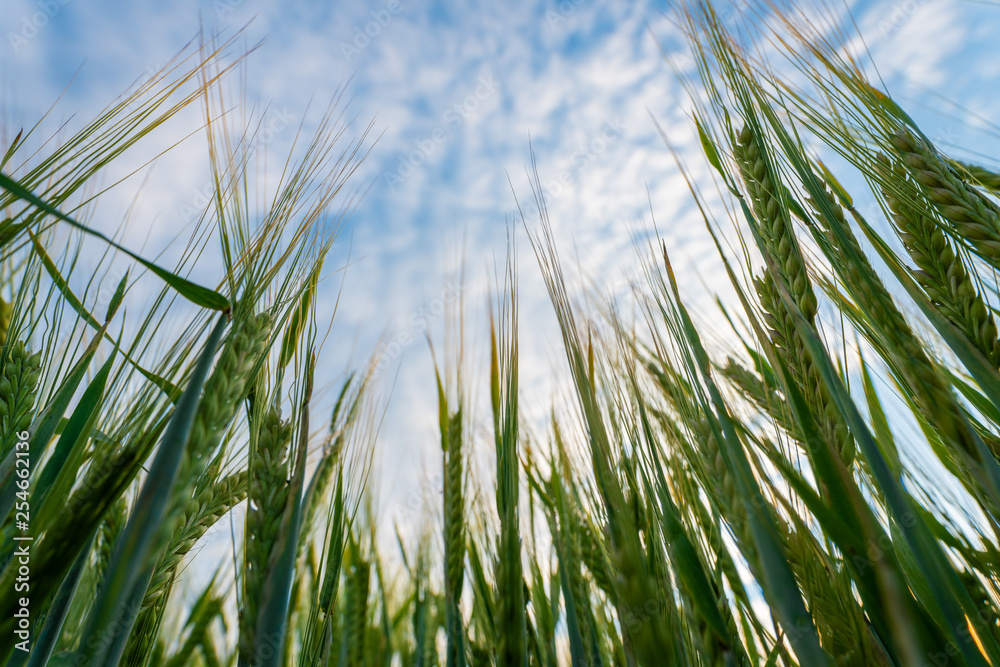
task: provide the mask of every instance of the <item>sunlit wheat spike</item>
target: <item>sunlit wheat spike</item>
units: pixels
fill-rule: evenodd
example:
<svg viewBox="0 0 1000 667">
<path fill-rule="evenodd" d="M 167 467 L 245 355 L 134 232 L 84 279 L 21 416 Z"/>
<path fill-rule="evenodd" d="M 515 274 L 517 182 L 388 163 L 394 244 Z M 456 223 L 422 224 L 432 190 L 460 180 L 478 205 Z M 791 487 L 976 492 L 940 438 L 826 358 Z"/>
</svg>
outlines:
<svg viewBox="0 0 1000 667">
<path fill-rule="evenodd" d="M 995 267 L 1000 266 L 1000 212 L 997 207 L 967 185 L 932 148 L 904 128 L 893 135 L 892 142 L 900 158 L 907 166 L 941 216 L 954 226 L 955 231 L 972 245 L 980 256 Z"/>
<path fill-rule="evenodd" d="M 782 278 L 789 287 L 798 306 L 810 321 L 816 316 L 817 301 L 807 274 L 801 251 L 792 229 L 787 204 L 780 199 L 779 184 L 759 144 L 760 140 L 747 125 L 740 133 L 733 150 L 746 186 L 751 196 L 751 203 L 769 251 L 773 254 Z"/>
<path fill-rule="evenodd" d="M 444 479 L 443 490 L 445 601 L 446 631 L 448 639 L 448 654 L 447 663 L 449 667 L 457 664 L 459 654 L 465 652 L 464 630 L 459 604 L 463 589 L 466 545 L 463 457 L 462 412 L 461 407 L 449 416 L 444 404 L 441 435 L 443 450 Z"/>
<path fill-rule="evenodd" d="M 995 367 L 1000 366 L 1000 346 L 996 324 L 991 310 L 979 293 L 965 264 L 948 237 L 942 230 L 942 223 L 925 202 L 921 193 L 909 179 L 902 165 L 898 163 L 890 165 L 888 159 L 881 156 L 880 163 L 885 181 L 882 191 L 904 245 L 919 269 L 915 276 L 933 302 L 943 313 Z"/>
<path fill-rule="evenodd" d="M 253 375 L 270 339 L 273 317 L 266 312 L 239 321 L 234 325 L 211 374 L 206 382 L 201 402 L 191 428 L 188 446 L 184 452 L 178 473 L 177 488 L 165 528 L 166 539 L 170 539 L 190 497 L 186 495 L 202 474 L 209 458 L 218 446 L 254 382 Z"/>
<path fill-rule="evenodd" d="M 804 345 L 794 325 L 792 317 L 781 299 L 773 277 L 768 273 L 756 281 L 757 292 L 764 310 L 764 321 L 768 326 L 772 341 L 777 349 L 784 352 L 793 377 L 810 404 L 817 425 L 827 441 L 838 451 L 845 464 L 849 466 L 855 458 L 854 442 L 827 389 L 815 368 L 813 358 Z"/>
<path fill-rule="evenodd" d="M 765 320 L 771 329 L 772 341 L 786 353 L 789 366 L 801 390 L 810 402 L 822 433 L 838 452 L 846 465 L 850 466 L 855 456 L 854 443 L 829 394 L 813 367 L 813 361 L 805 349 L 779 296 L 774 280 L 782 280 L 787 285 L 796 304 L 810 323 L 814 321 L 817 310 L 817 302 L 792 225 L 787 202 L 781 200 L 780 186 L 760 145 L 761 139 L 747 126 L 741 132 L 733 149 L 744 181 L 751 195 L 751 200 L 768 253 L 772 255 L 780 275 L 772 276 L 770 270 L 757 283 L 757 292 L 765 311 Z"/>
<path fill-rule="evenodd" d="M 366 663 L 366 639 L 368 623 L 368 602 L 371 573 L 371 563 L 361 557 L 355 562 L 349 578 L 345 624 L 347 644 L 347 666 L 352 667 L 363 667 Z"/>
<path fill-rule="evenodd" d="M 580 544 L 584 529 L 569 493 L 558 473 L 554 473 L 549 485 L 555 506 L 551 513 L 550 526 L 554 539 L 560 567 L 567 571 L 565 596 L 567 609 L 572 602 L 573 616 L 581 642 L 584 662 L 588 665 L 594 664 L 595 656 L 588 639 L 595 629 L 590 601 L 591 587 L 583 569 L 584 551 Z M 592 562 L 600 562 L 593 569 L 600 573 L 592 576 L 596 578 L 603 578 L 609 594 L 614 594 L 607 577 L 607 565 L 602 551 L 591 554 Z M 586 546 L 600 550 L 599 544 L 595 542 Z"/>
<path fill-rule="evenodd" d="M 6 360 L 0 370 L 0 460 L 6 457 L 18 441 L 18 434 L 27 431 L 32 419 L 40 372 L 40 353 L 31 354 L 24 342 L 19 341 L 7 347 Z"/>
<path fill-rule="evenodd" d="M 247 471 L 239 471 L 210 484 L 188 501 L 179 520 L 177 529 L 163 556 L 156 565 L 135 624 L 135 629 L 126 650 L 126 660 L 139 660 L 141 656 L 147 655 L 158 635 L 167 602 L 185 558 L 209 529 L 236 505 L 246 498 L 247 490 Z"/>
<path fill-rule="evenodd" d="M 800 426 L 794 417 L 790 408 L 776 388 L 772 386 L 729 356 L 725 365 L 721 371 L 731 382 L 737 386 L 744 396 L 751 400 L 787 433 L 800 442 L 804 441 Z"/>
<path fill-rule="evenodd" d="M 872 321 L 880 333 L 888 353 L 895 361 L 895 366 L 909 385 L 922 409 L 946 438 L 975 459 L 978 455 L 962 425 L 963 419 L 946 382 L 925 346 L 917 336 L 862 250 L 850 228 L 844 224 L 842 228 L 849 250 L 840 249 L 847 261 L 838 269 L 842 278 L 864 310 L 873 314 Z M 838 204 L 834 210 L 841 212 L 837 220 L 843 220 L 842 211 Z M 833 234 L 827 231 L 831 243 L 836 243 Z"/>
<path fill-rule="evenodd" d="M 240 651 L 248 658 L 255 644 L 259 604 L 268 566 L 278 535 L 288 496 L 289 487 L 291 424 L 282 420 L 277 408 L 271 407 L 262 415 L 249 472 L 245 532 L 244 536 L 243 607 L 240 619 Z"/>
<path fill-rule="evenodd" d="M 1000 174 L 980 166 L 970 164 L 962 162 L 956 162 L 955 164 L 971 176 L 974 184 L 981 186 L 996 193 L 1000 193 Z"/>
<path fill-rule="evenodd" d="M 861 610 L 854 601 L 848 578 L 822 549 L 812 536 L 797 529 L 790 532 L 786 540 L 788 558 L 814 618 L 824 645 L 839 665 L 887 665 L 891 663 L 880 646 L 877 638 L 872 636 Z"/>
<path fill-rule="evenodd" d="M 225 345 L 215 367 L 205 386 L 203 398 L 193 426 L 187 455 L 188 465 L 192 470 L 197 470 L 202 461 L 211 454 L 222 438 L 225 429 L 233 418 L 253 381 L 252 372 L 260 360 L 270 336 L 273 318 L 270 314 L 261 313 L 236 324 L 229 339 Z"/>
</svg>

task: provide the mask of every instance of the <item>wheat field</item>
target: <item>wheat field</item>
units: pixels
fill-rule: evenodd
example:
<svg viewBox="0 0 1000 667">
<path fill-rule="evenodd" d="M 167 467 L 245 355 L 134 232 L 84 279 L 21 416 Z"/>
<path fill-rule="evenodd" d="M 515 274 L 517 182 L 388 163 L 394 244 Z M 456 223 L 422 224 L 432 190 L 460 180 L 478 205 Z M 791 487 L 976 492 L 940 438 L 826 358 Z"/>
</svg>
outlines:
<svg viewBox="0 0 1000 667">
<path fill-rule="evenodd" d="M 447 340 L 431 340 L 441 448 L 433 465 L 442 482 L 414 526 L 402 527 L 379 515 L 371 487 L 383 413 L 374 358 L 341 376 L 317 361 L 319 351 L 349 337 L 318 306 L 337 228 L 328 221 L 355 205 L 350 185 L 373 143 L 372 129 L 332 108 L 265 198 L 255 188 L 253 155 L 225 114 L 228 41 L 193 47 L 68 136 L 39 141 L 37 125 L 0 147 L 0 341 L 0 662 L 9 665 L 458 667 L 466 665 L 690 666 L 975 666 L 1000 665 L 1000 346 L 995 311 L 1000 283 L 1000 173 L 949 157 L 843 47 L 793 9 L 772 7 L 767 37 L 787 52 L 796 76 L 783 76 L 735 34 L 710 2 L 689 2 L 674 13 L 695 57 L 697 75 L 686 80 L 704 171 L 677 160 L 690 185 L 684 205 L 697 206 L 733 298 L 717 301 L 729 331 L 708 330 L 673 274 L 673 248 L 658 238 L 636 248 L 634 265 L 643 282 L 622 303 L 582 299 L 569 285 L 570 262 L 554 236 L 539 172 L 531 167 L 533 207 L 512 226 L 484 328 L 465 327 L 474 310 L 457 308 Z M 182 112 L 203 108 L 213 179 L 210 200 L 176 254 L 141 251 L 100 231 L 89 215 L 109 163 Z M 519 381 L 519 342 L 534 331 L 519 320 L 519 278 L 526 255 L 540 270 L 559 329 L 559 360 L 566 379 L 543 426 L 527 421 Z M 225 557 L 207 574 L 188 567 L 210 531 L 232 532 Z M 463 351 L 471 331 L 488 331 L 489 374 L 472 372 Z M 337 380 L 331 412 L 318 413 L 315 388 Z M 107 270 L 115 256 L 129 257 L 139 276 Z M 139 313 L 121 306 L 133 288 L 148 294 Z M 80 275 L 81 255 L 102 256 L 94 275 Z M 485 431 L 491 474 L 474 465 Z M 219 258 L 221 278 L 201 269 L 208 256 Z M 654 151 L 678 154 L 666 131 Z M 473 408 L 476 395 L 488 397 L 484 415 Z"/>
</svg>

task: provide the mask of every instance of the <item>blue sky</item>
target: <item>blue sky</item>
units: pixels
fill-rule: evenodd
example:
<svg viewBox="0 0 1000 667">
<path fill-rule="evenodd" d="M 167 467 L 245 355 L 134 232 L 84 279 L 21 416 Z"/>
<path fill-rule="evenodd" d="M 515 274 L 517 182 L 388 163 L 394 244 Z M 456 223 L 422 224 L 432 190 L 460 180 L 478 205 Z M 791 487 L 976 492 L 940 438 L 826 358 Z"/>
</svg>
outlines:
<svg viewBox="0 0 1000 667">
<path fill-rule="evenodd" d="M 716 258 L 673 160 L 658 137 L 651 115 L 663 125 L 698 179 L 707 175 L 685 112 L 684 95 L 648 31 L 682 58 L 681 44 L 661 2 L 435 2 L 412 0 L 342 3 L 247 0 L 109 1 L 5 0 L 0 20 L 0 103 L 9 129 L 31 124 L 66 91 L 46 126 L 54 134 L 60 124 L 90 117 L 151 68 L 158 69 L 196 35 L 200 27 L 226 36 L 245 26 L 246 45 L 265 40 L 246 62 L 246 98 L 277 124 L 267 150 L 280 157 L 288 151 L 299 123 L 312 128 L 338 87 L 347 86 L 350 110 L 362 125 L 373 117 L 378 141 L 354 184 L 368 190 L 335 247 L 331 268 L 351 264 L 327 283 L 327 314 L 343 279 L 344 289 L 324 360 L 332 375 L 366 360 L 379 340 L 399 343 L 380 379 L 383 391 L 393 388 L 379 445 L 381 496 L 389 513 L 434 473 L 437 453 L 432 366 L 423 335 L 425 326 L 440 341 L 442 302 L 452 300 L 463 263 L 470 339 L 485 332 L 487 299 L 496 263 L 502 262 L 516 202 L 531 199 L 525 169 L 533 146 L 562 255 L 585 276 L 614 293 L 624 293 L 636 273 L 633 242 L 650 234 L 649 202 L 696 310 L 711 311 L 706 295 L 723 286 Z M 899 0 L 852 3 L 851 12 L 890 91 L 940 144 L 997 155 L 996 131 L 932 94 L 955 100 L 982 118 L 1000 119 L 1000 63 L 994 44 L 1000 32 L 1000 7 L 960 0 Z M 182 224 L 208 173 L 204 143 L 197 135 L 157 162 L 141 190 L 141 178 L 128 180 L 102 200 L 96 220 L 113 232 L 126 206 L 135 200 L 136 241 L 154 246 Z M 551 401 L 550 375 L 561 370 L 551 314 L 523 227 L 516 232 L 520 260 L 523 393 L 530 418 L 543 419 Z M 138 146 L 121 167 L 142 164 L 178 131 L 197 128 L 199 117 L 184 115 L 162 137 Z M 751 18 L 738 1 L 729 15 L 733 26 Z M 480 378 L 486 365 L 481 350 L 473 350 L 473 369 Z M 832 2 L 826 10 L 843 14 L 844 5 Z"/>
</svg>

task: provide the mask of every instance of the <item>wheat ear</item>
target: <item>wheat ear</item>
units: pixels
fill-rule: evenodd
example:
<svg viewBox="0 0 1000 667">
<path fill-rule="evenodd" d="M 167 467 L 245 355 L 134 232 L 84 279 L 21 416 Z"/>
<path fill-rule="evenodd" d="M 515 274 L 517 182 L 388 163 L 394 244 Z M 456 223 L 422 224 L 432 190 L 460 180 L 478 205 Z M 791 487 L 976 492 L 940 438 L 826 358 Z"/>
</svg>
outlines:
<svg viewBox="0 0 1000 667">
<path fill-rule="evenodd" d="M 292 429 L 288 421 L 283 421 L 277 408 L 272 406 L 262 415 L 256 447 L 252 449 L 246 519 L 243 583 L 244 589 L 243 607 L 240 619 L 240 651 L 247 656 L 254 646 L 258 615 L 258 607 L 269 561 L 277 539 L 288 496 L 290 467 L 289 452 Z"/>
<path fill-rule="evenodd" d="M 1000 211 L 978 192 L 968 186 L 931 147 L 905 129 L 897 132 L 890 139 L 900 158 L 910 169 L 914 177 L 942 217 L 954 225 L 956 232 L 970 243 L 981 257 L 995 267 L 1000 267 Z"/>
<path fill-rule="evenodd" d="M 817 310 L 817 302 L 808 277 L 799 247 L 793 232 L 787 206 L 777 195 L 779 186 L 770 166 L 764 158 L 757 137 L 748 127 L 743 129 L 733 150 L 752 202 L 765 244 L 765 249 L 774 259 L 779 275 L 775 276 L 769 269 L 756 283 L 757 292 L 765 312 L 765 320 L 771 332 L 771 340 L 778 349 L 784 351 L 795 381 L 812 407 L 814 418 L 825 440 L 832 445 L 848 468 L 853 462 L 856 454 L 854 441 L 847 428 L 794 325 L 792 317 L 781 300 L 775 281 L 782 280 L 788 287 L 794 301 L 810 324 L 814 323 Z"/>
<path fill-rule="evenodd" d="M 1000 367 L 1000 343 L 996 324 L 991 311 L 978 292 L 962 259 L 955 251 L 932 210 L 925 204 L 919 189 L 908 179 L 905 171 L 900 163 L 890 164 L 885 156 L 879 155 L 879 167 L 885 182 L 894 186 L 882 185 L 882 192 L 904 245 L 919 270 L 914 276 L 937 307 L 995 367 Z"/>
<path fill-rule="evenodd" d="M 32 418 L 40 372 L 40 354 L 30 354 L 24 342 L 19 341 L 10 346 L 7 358 L 0 373 L 0 460 L 4 459 L 18 441 L 18 434 L 28 429 Z"/>
</svg>

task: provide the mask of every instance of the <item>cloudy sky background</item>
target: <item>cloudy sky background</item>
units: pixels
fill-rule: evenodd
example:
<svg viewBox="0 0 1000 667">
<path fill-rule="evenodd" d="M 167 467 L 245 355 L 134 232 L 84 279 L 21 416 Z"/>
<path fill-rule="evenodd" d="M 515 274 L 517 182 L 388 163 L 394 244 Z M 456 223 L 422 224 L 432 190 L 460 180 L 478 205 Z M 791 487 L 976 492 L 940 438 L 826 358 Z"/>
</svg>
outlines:
<svg viewBox="0 0 1000 667">
<path fill-rule="evenodd" d="M 307 136 L 339 87 L 346 86 L 349 114 L 358 116 L 359 131 L 372 118 L 378 140 L 353 184 L 367 193 L 339 237 L 329 268 L 351 265 L 326 281 L 324 314 L 343 285 L 342 298 L 322 366 L 332 388 L 345 367 L 362 365 L 380 340 L 397 343 L 378 378 L 389 399 L 379 443 L 379 492 L 385 516 L 400 519 L 437 469 L 439 455 L 432 365 L 423 336 L 424 326 L 441 342 L 440 304 L 455 295 L 462 265 L 470 340 L 485 334 L 488 291 L 504 254 L 518 200 L 531 200 L 525 169 L 533 146 L 557 240 L 570 268 L 615 294 L 624 294 L 636 275 L 634 242 L 649 238 L 651 205 L 694 309 L 711 317 L 706 295 L 722 286 L 718 262 L 672 158 L 659 139 L 651 114 L 680 149 L 696 178 L 708 175 L 688 122 L 681 89 L 649 31 L 683 64 L 683 47 L 663 2 L 434 2 L 411 0 L 344 3 L 249 0 L 179 0 L 168 3 L 5 0 L 0 20 L 0 103 L 8 130 L 31 125 L 63 94 L 42 134 L 54 134 L 64 121 L 76 128 L 146 73 L 161 68 L 203 28 L 226 37 L 245 27 L 240 44 L 263 43 L 244 64 L 246 98 L 275 130 L 265 149 L 277 163 L 286 155 L 301 123 Z M 945 149 L 964 147 L 990 155 L 997 133 L 978 118 L 1000 119 L 996 41 L 1000 31 L 1000 7 L 967 0 L 902 0 L 851 3 L 849 8 L 890 92 Z M 154 253 L 188 223 L 209 175 L 203 138 L 197 134 L 155 163 L 145 182 L 135 177 L 110 192 L 97 208 L 94 225 L 114 233 L 128 204 L 135 203 L 128 243 Z M 551 314 L 523 226 L 514 224 L 520 267 L 523 403 L 531 419 L 543 420 L 551 402 L 550 375 L 562 372 Z M 123 174 L 202 122 L 196 109 L 136 148 L 117 168 Z M 733 27 L 753 18 L 739 1 L 725 12 Z M 474 348 L 473 376 L 484 381 L 488 360 Z M 827 10 L 844 15 L 845 6 L 834 2 Z M 963 112 L 937 96 L 962 102 Z"/>
</svg>

